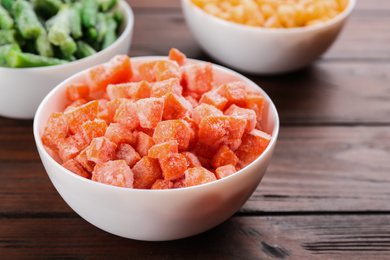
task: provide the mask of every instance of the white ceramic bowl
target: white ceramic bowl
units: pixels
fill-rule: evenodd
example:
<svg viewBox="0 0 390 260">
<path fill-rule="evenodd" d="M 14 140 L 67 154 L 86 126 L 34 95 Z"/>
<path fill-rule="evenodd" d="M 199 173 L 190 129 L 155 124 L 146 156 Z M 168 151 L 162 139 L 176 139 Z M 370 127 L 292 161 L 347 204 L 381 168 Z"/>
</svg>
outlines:
<svg viewBox="0 0 390 260">
<path fill-rule="evenodd" d="M 0 67 L 0 116 L 18 119 L 32 119 L 42 99 L 57 85 L 62 81 L 78 72 L 94 65 L 106 62 L 112 57 L 117 54 L 127 54 L 129 49 L 132 37 L 134 22 L 134 15 L 132 9 L 124 0 L 120 0 L 117 8 L 121 11 L 124 16 L 124 20 L 122 24 L 121 34 L 113 44 L 105 49 L 89 57 L 65 64 L 53 66 L 32 68 L 8 68 Z"/>
<path fill-rule="evenodd" d="M 249 88 L 264 94 L 266 101 L 263 117 L 263 124 L 264 130 L 272 135 L 270 143 L 263 154 L 251 164 L 242 170 L 226 178 L 210 183 L 198 186 L 168 190 L 148 190 L 121 188 L 100 183 L 83 178 L 65 169 L 45 151 L 41 139 L 47 119 L 53 111 L 62 111 L 67 103 L 66 96 L 66 87 L 69 83 L 83 81 L 86 71 L 82 71 L 61 83 L 50 92 L 44 99 L 37 110 L 34 121 L 34 135 L 39 154 L 50 179 L 59 193 L 69 206 L 83 218 L 94 225 L 108 232 L 123 237 L 140 240 L 158 241 L 178 239 L 194 235 L 207 230 L 221 223 L 230 217 L 241 208 L 257 187 L 266 171 L 272 157 L 279 131 L 279 120 L 277 110 L 268 95 L 253 82 L 241 75 L 231 70 L 217 65 L 213 65 L 216 84 L 238 80 L 246 82 Z M 139 57 L 131 59 L 133 69 L 141 62 L 154 59 L 160 59 L 164 57 Z"/>
<path fill-rule="evenodd" d="M 205 52 L 218 61 L 234 69 L 245 72 L 255 74 L 278 74 L 293 71 L 305 67 L 321 56 L 331 45 L 338 35 L 347 19 L 350 15 L 355 5 L 355 0 L 349 0 L 349 4 L 343 12 L 334 18 L 319 25 L 308 27 L 281 29 L 273 29 L 248 26 L 226 21 L 209 14 L 204 11 L 189 0 L 181 0 L 183 12 L 187 23 L 193 35 Z"/>
</svg>

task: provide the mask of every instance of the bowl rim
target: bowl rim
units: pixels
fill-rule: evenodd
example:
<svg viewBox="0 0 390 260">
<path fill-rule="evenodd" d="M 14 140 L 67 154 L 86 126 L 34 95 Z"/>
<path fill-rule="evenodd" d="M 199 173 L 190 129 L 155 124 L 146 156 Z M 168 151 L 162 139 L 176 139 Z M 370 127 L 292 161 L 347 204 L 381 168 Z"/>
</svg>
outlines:
<svg viewBox="0 0 390 260">
<path fill-rule="evenodd" d="M 191 8 L 199 15 L 201 15 L 208 19 L 212 20 L 216 23 L 222 26 L 229 26 L 238 30 L 245 30 L 249 32 L 253 32 L 257 33 L 261 32 L 268 33 L 272 33 L 276 34 L 287 33 L 291 34 L 296 33 L 308 32 L 322 29 L 337 23 L 345 19 L 350 15 L 356 4 L 356 0 L 348 0 L 348 4 L 344 10 L 333 18 L 312 26 L 308 26 L 288 28 L 266 28 L 258 26 L 251 26 L 237 23 L 225 20 L 217 17 L 204 11 L 204 10 L 196 5 L 190 0 L 181 0 L 183 8 L 186 3 L 191 10 Z"/>
<path fill-rule="evenodd" d="M 134 14 L 132 9 L 130 5 L 124 0 L 119 0 L 118 3 L 117 10 L 123 10 L 126 18 L 127 22 L 118 38 L 117 37 L 116 41 L 106 48 L 90 56 L 80 59 L 63 64 L 53 65 L 49 66 L 35 67 L 19 68 L 1 67 L 0 65 L 0 70 L 19 71 L 37 71 L 54 69 L 61 68 L 66 68 L 72 66 L 76 66 L 80 63 L 87 62 L 92 59 L 99 55 L 109 52 L 113 49 L 123 41 L 124 41 L 127 35 L 130 34 L 134 26 Z"/>
<path fill-rule="evenodd" d="M 244 75 L 229 68 L 216 64 L 212 63 L 213 68 L 220 70 L 224 73 L 228 73 L 238 77 L 246 83 L 254 86 L 266 99 L 270 109 L 275 115 L 275 120 L 273 129 L 271 134 L 271 140 L 267 147 L 263 152 L 263 153 L 247 166 L 233 174 L 221 179 L 200 185 L 195 186 L 171 189 L 132 189 L 124 187 L 119 187 L 90 180 L 76 174 L 63 167 L 53 158 L 49 154 L 43 146 L 39 129 L 38 121 L 42 121 L 41 115 L 45 105 L 57 92 L 64 88 L 66 84 L 86 73 L 90 68 L 85 69 L 69 77 L 61 82 L 50 91 L 41 102 L 36 111 L 33 122 L 33 134 L 38 151 L 55 165 L 61 168 L 67 174 L 83 182 L 87 182 L 93 185 L 103 185 L 102 188 L 107 189 L 122 190 L 130 192 L 145 192 L 149 195 L 151 192 L 158 193 L 168 193 L 188 190 L 188 191 L 196 189 L 206 189 L 211 185 L 223 182 L 231 178 L 240 173 L 242 174 L 244 170 L 250 167 L 253 167 L 256 162 L 271 152 L 277 141 L 280 127 L 280 121 L 278 112 L 274 103 L 267 93 L 257 84 Z M 131 57 L 131 61 L 161 59 L 167 59 L 167 56 L 137 56 L 135 57 Z M 187 58 L 188 61 L 199 63 L 211 63 L 207 61 Z"/>
</svg>

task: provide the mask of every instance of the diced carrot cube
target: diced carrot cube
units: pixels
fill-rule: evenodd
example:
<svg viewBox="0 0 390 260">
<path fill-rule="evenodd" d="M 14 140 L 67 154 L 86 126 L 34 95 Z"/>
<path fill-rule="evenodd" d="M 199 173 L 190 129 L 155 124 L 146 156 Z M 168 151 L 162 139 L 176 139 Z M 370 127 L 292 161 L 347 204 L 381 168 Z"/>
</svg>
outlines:
<svg viewBox="0 0 390 260">
<path fill-rule="evenodd" d="M 229 176 L 237 171 L 235 167 L 234 166 L 229 164 L 230 165 L 226 165 L 218 167 L 215 171 L 215 176 L 216 174 L 217 179 L 221 179 L 226 177 Z"/>
<path fill-rule="evenodd" d="M 154 158 L 163 159 L 168 157 L 174 154 L 178 153 L 178 144 L 176 140 L 172 140 L 167 142 L 156 144 L 150 148 L 148 152 L 148 156 Z"/>
<path fill-rule="evenodd" d="M 130 84 L 130 88 L 128 90 L 128 96 L 134 100 L 137 100 L 145 98 L 149 98 L 151 94 L 152 84 L 151 84 L 146 81 L 141 81 L 139 82 L 133 82 L 128 84 Z"/>
<path fill-rule="evenodd" d="M 115 186 L 120 187 L 133 188 L 134 175 L 132 171 L 129 167 L 124 160 L 114 160 L 103 163 L 100 163 L 95 166 L 92 176 L 92 180 L 98 182 Z"/>
<path fill-rule="evenodd" d="M 177 62 L 170 60 L 157 60 L 153 68 L 156 79 L 156 81 L 161 81 L 166 80 L 172 78 L 179 78 L 179 80 L 181 76 L 179 72 L 179 67 Z"/>
<path fill-rule="evenodd" d="M 198 102 L 194 97 L 190 96 L 185 96 L 184 98 L 191 104 L 193 108 L 197 107 L 198 106 Z"/>
<path fill-rule="evenodd" d="M 109 62 L 105 64 L 98 65 L 90 69 L 87 74 L 87 82 L 90 88 L 90 92 L 104 91 L 109 84 L 115 84 L 127 82 L 132 78 L 132 71 L 130 59 L 127 55 L 115 55 Z"/>
<path fill-rule="evenodd" d="M 72 135 L 64 139 L 58 144 L 58 153 L 63 162 L 65 162 L 75 157 L 84 149 L 88 146 L 88 143 L 84 138 L 82 134 L 76 133 L 78 134 Z"/>
<path fill-rule="evenodd" d="M 156 61 L 151 61 L 149 62 L 145 62 L 141 64 L 138 66 L 138 70 L 140 75 L 143 80 L 148 82 L 152 82 L 156 81 L 156 79 L 154 71 L 154 67 L 156 63 Z"/>
<path fill-rule="evenodd" d="M 65 118 L 62 113 L 58 112 L 55 112 L 51 114 L 46 123 L 45 129 L 41 139 L 43 144 L 55 150 L 56 150 L 59 143 L 67 137 L 68 133 L 68 126 L 66 122 Z"/>
<path fill-rule="evenodd" d="M 194 153 L 186 151 L 181 153 L 185 156 L 187 164 L 187 168 L 200 167 L 201 165 L 198 158 Z"/>
<path fill-rule="evenodd" d="M 213 144 L 215 143 L 208 143 L 196 142 L 194 146 L 193 151 L 197 156 L 202 156 L 210 159 L 212 158 L 219 147 L 220 146 Z"/>
<path fill-rule="evenodd" d="M 246 103 L 246 86 L 244 82 L 236 81 L 235 82 L 231 82 L 224 84 L 220 86 L 216 89 L 217 93 L 226 98 L 227 98 L 228 102 L 227 106 L 230 106 L 231 104 L 235 104 L 241 107 L 244 107 Z"/>
<path fill-rule="evenodd" d="M 219 110 L 223 110 L 228 102 L 228 99 L 219 94 L 217 91 L 212 90 L 207 92 L 202 95 L 199 101 L 199 103 L 203 103 L 211 105 L 219 109 Z"/>
<path fill-rule="evenodd" d="M 89 100 L 89 86 L 85 84 L 81 83 L 75 83 L 68 85 L 66 88 L 66 94 L 67 98 L 71 101 L 74 101 L 80 99 Z"/>
<path fill-rule="evenodd" d="M 92 140 L 86 152 L 88 160 L 92 161 L 98 164 L 99 163 L 103 163 L 113 159 L 114 158 L 117 145 L 109 140 L 108 138 L 104 137 L 99 137 L 92 139 Z"/>
<path fill-rule="evenodd" d="M 122 144 L 118 145 L 116 150 L 114 159 L 117 160 L 124 160 L 128 166 L 133 167 L 140 159 L 141 161 L 141 157 L 130 144 L 124 143 L 120 143 Z"/>
<path fill-rule="evenodd" d="M 188 90 L 201 94 L 202 94 L 212 89 L 213 79 L 213 72 L 211 63 L 203 63 L 199 64 L 188 64 L 184 66 L 183 79 L 185 85 Z"/>
<path fill-rule="evenodd" d="M 193 108 L 191 104 L 185 99 L 181 96 L 171 93 L 169 93 L 164 96 L 163 117 L 163 119 L 168 120 L 176 119 L 180 119 L 186 116 L 190 116 L 192 113 Z"/>
<path fill-rule="evenodd" d="M 230 164 L 234 166 L 237 164 L 238 160 L 237 156 L 235 155 L 233 151 L 231 151 L 227 145 L 222 145 L 217 151 L 210 162 L 211 164 L 214 168 L 218 168 L 218 167 Z"/>
<path fill-rule="evenodd" d="M 148 152 L 151 147 L 155 145 L 155 143 L 152 137 L 142 132 L 138 132 L 137 137 L 136 145 L 135 148 L 138 153 L 143 157 L 148 155 Z"/>
<path fill-rule="evenodd" d="M 173 140 L 177 140 L 178 144 L 179 151 L 187 149 L 192 135 L 191 130 L 187 124 L 182 120 L 169 120 L 165 121 L 161 121 L 156 127 L 153 136 L 153 140 L 157 143 L 161 143 Z"/>
<path fill-rule="evenodd" d="M 113 123 L 114 122 L 124 125 L 131 130 L 135 129 L 139 124 L 139 118 L 138 118 L 136 105 L 133 101 L 129 100 L 125 99 L 127 100 L 123 100 L 117 109 L 115 115 L 113 119 Z"/>
<path fill-rule="evenodd" d="M 179 66 L 181 66 L 185 63 L 186 59 L 186 55 L 181 52 L 177 49 L 175 48 L 171 48 L 171 49 L 168 56 L 169 59 L 177 62 Z"/>
<path fill-rule="evenodd" d="M 192 116 L 195 123 L 200 124 L 203 119 L 207 117 L 214 116 L 221 116 L 224 114 L 220 110 L 213 106 L 208 104 L 202 103 L 194 109 L 193 114 Z"/>
<path fill-rule="evenodd" d="M 107 122 L 101 119 L 96 119 L 94 120 L 85 122 L 82 127 L 83 129 L 83 134 L 88 143 L 94 138 L 97 137 L 104 136 L 105 133 L 107 128 Z"/>
<path fill-rule="evenodd" d="M 157 179 L 163 179 L 162 175 L 158 160 L 159 159 L 148 157 L 149 156 L 144 156 L 141 160 L 137 162 L 135 166 L 132 169 L 132 170 L 134 174 L 134 188 L 141 189 L 150 189 Z"/>
<path fill-rule="evenodd" d="M 255 113 L 258 121 L 261 120 L 264 106 L 264 96 L 254 93 L 248 93 L 247 95 L 246 104 L 246 108 L 254 110 Z"/>
<path fill-rule="evenodd" d="M 106 103 L 108 104 L 106 104 L 108 115 L 108 121 L 109 123 L 113 122 L 113 119 L 119 106 L 123 103 L 122 102 L 126 101 L 128 99 L 122 98 L 119 98 L 112 100 Z"/>
<path fill-rule="evenodd" d="M 157 179 L 153 185 L 151 189 L 172 189 L 173 187 L 173 182 L 168 180 L 161 179 Z"/>
<path fill-rule="evenodd" d="M 255 129 L 243 136 L 242 144 L 239 147 L 235 153 L 239 160 L 237 166 L 241 169 L 248 165 L 260 156 L 264 151 L 267 147 L 272 137 L 266 133 L 256 129 Z"/>
<path fill-rule="evenodd" d="M 245 130 L 246 132 L 250 132 L 254 129 L 255 129 L 257 121 L 256 118 L 256 114 L 254 110 L 250 109 L 243 108 L 236 106 L 238 105 L 233 104 L 223 113 L 226 115 L 228 115 L 238 117 L 246 120 L 247 122 Z"/>
<path fill-rule="evenodd" d="M 84 168 L 87 172 L 92 173 L 94 168 L 96 164 L 95 162 L 88 160 L 87 153 L 88 147 L 87 147 L 78 154 L 74 159 L 76 161 Z"/>
<path fill-rule="evenodd" d="M 208 183 L 216 180 L 216 176 L 213 173 L 206 169 L 202 167 L 195 167 L 193 168 L 188 169 L 185 171 L 185 175 L 186 185 L 187 187 L 199 185 Z"/>
<path fill-rule="evenodd" d="M 71 159 L 62 164 L 63 167 L 76 174 L 82 177 L 90 179 L 90 174 L 76 161 L 73 159 Z"/>
<path fill-rule="evenodd" d="M 180 179 L 172 181 L 173 185 L 172 189 L 173 188 L 174 189 L 181 188 L 185 188 L 186 186 L 185 178 L 181 178 L 183 179 Z"/>
<path fill-rule="evenodd" d="M 81 133 L 82 131 L 82 126 L 85 122 L 90 121 L 92 121 L 96 119 L 98 114 L 98 100 L 94 100 L 89 102 L 88 103 L 76 108 L 73 110 L 69 112 L 64 113 L 64 116 L 67 123 L 72 134 L 73 133 Z"/>
<path fill-rule="evenodd" d="M 76 108 L 81 106 L 89 102 L 84 99 L 78 99 L 74 101 L 65 108 L 64 113 L 65 113 L 75 110 Z"/>
<path fill-rule="evenodd" d="M 118 84 L 109 84 L 106 89 L 107 95 L 109 98 L 109 100 L 113 100 L 116 98 L 129 98 L 129 93 L 128 93 L 131 86 L 130 83 L 120 83 Z"/>
<path fill-rule="evenodd" d="M 136 102 L 136 109 L 139 121 L 141 127 L 146 128 L 155 128 L 157 125 L 162 119 L 163 110 L 164 106 L 164 100 L 161 98 L 144 98 L 146 99 L 141 99 Z"/>
<path fill-rule="evenodd" d="M 110 140 L 112 142 L 113 142 L 118 145 L 122 143 L 127 143 L 132 145 L 135 144 L 136 140 L 136 135 L 128 128 L 124 125 L 116 123 L 111 123 L 107 128 L 104 136 Z"/>
<path fill-rule="evenodd" d="M 202 120 L 199 126 L 198 137 L 198 141 L 204 144 L 213 144 L 218 146 L 224 144 L 228 145 L 231 150 L 236 150 L 240 144 L 245 128 L 246 124 L 246 120 L 240 118 L 229 116 L 210 116 L 212 117 L 207 117 Z"/>
<path fill-rule="evenodd" d="M 151 89 L 150 96 L 153 97 L 162 97 L 169 93 L 172 93 L 181 96 L 182 94 L 182 88 L 180 84 L 180 82 L 178 78 L 170 78 L 165 80 L 154 83 Z"/>
<path fill-rule="evenodd" d="M 150 136 L 151 137 L 153 136 L 154 132 L 154 128 L 144 128 L 140 126 L 138 126 L 134 131 L 138 132 L 142 132 Z"/>
<path fill-rule="evenodd" d="M 165 180 L 169 180 L 171 181 L 183 178 L 184 176 L 184 172 L 186 171 L 187 167 L 187 162 L 185 156 L 181 154 L 176 153 L 166 158 L 159 159 L 161 169 Z"/>
</svg>

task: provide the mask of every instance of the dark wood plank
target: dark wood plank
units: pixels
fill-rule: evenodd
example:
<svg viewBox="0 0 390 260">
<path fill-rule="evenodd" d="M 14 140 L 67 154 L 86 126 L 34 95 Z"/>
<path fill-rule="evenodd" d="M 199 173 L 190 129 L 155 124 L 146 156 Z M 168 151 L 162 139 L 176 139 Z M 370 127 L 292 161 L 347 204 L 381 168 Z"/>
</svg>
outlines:
<svg viewBox="0 0 390 260">
<path fill-rule="evenodd" d="M 5 219 L 0 219 L 0 253 L 4 259 L 121 259 L 125 256 L 129 259 L 233 259 L 352 259 L 388 259 L 390 255 L 390 215 L 337 215 L 325 216 L 284 216 L 234 217 L 217 227 L 200 235 L 175 241 L 155 242 L 138 241 L 117 237 L 100 230 L 78 217 L 65 218 Z"/>
</svg>

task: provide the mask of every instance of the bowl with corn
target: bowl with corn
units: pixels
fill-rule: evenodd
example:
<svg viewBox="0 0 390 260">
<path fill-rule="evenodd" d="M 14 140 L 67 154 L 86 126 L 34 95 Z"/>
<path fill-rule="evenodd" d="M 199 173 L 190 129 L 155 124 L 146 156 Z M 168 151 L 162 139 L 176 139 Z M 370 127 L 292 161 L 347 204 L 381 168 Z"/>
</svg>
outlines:
<svg viewBox="0 0 390 260">
<path fill-rule="evenodd" d="M 321 56 L 333 43 L 336 39 L 355 6 L 356 0 L 298 0 L 294 1 L 282 0 L 278 1 L 262 0 L 238 0 L 234 1 L 214 0 L 181 0 L 182 8 L 187 24 L 196 40 L 205 52 L 219 62 L 241 72 L 262 75 L 268 75 L 286 73 L 300 69 L 310 64 Z"/>
</svg>

